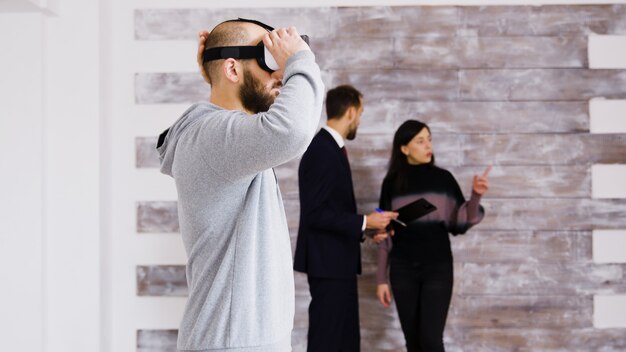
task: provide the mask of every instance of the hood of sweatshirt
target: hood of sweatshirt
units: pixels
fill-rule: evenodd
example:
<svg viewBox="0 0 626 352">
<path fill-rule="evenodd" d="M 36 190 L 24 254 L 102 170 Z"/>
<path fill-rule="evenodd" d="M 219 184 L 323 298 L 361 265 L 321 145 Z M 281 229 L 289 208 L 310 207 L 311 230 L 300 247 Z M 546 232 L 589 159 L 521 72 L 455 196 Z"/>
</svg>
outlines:
<svg viewBox="0 0 626 352">
<path fill-rule="evenodd" d="M 193 105 L 183 113 L 181 117 L 170 127 L 164 131 L 159 135 L 156 147 L 158 153 L 161 166 L 159 171 L 172 177 L 172 167 L 179 138 L 192 123 L 202 116 L 213 111 L 222 110 L 220 107 L 207 102 L 201 102 Z"/>
</svg>

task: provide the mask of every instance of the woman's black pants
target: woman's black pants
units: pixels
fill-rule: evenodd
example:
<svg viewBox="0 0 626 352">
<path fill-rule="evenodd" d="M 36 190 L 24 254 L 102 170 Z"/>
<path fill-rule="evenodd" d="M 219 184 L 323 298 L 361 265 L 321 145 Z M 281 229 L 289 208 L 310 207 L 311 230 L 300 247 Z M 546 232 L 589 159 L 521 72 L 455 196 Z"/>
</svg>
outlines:
<svg viewBox="0 0 626 352">
<path fill-rule="evenodd" d="M 453 266 L 451 262 L 433 263 L 406 262 L 392 258 L 390 265 L 390 282 L 406 344 L 408 352 L 437 352 L 444 351 L 443 334 L 452 293 L 453 281 Z"/>
</svg>

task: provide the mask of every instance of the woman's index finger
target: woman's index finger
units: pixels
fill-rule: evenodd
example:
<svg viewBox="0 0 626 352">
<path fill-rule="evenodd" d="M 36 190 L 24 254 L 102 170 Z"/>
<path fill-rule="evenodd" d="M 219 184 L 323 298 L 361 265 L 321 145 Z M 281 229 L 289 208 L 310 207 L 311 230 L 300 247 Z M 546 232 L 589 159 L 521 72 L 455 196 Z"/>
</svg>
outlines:
<svg viewBox="0 0 626 352">
<path fill-rule="evenodd" d="M 493 165 L 489 165 L 485 170 L 482 176 L 483 177 L 487 177 L 492 168 Z"/>
</svg>

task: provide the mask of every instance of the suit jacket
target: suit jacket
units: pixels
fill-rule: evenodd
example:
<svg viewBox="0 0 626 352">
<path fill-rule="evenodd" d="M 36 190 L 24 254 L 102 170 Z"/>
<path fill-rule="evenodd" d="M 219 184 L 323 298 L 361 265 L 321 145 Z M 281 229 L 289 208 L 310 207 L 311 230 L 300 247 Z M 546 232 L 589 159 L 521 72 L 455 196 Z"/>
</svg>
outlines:
<svg viewBox="0 0 626 352">
<path fill-rule="evenodd" d="M 360 244 L 362 236 L 363 215 L 357 215 L 350 166 L 336 142 L 328 131 L 321 129 L 315 137 L 302 158 L 299 168 L 300 212 L 300 221 L 294 263 L 294 270 L 306 273 L 310 276 L 325 278 L 352 278 L 361 272 L 361 261 Z"/>
</svg>

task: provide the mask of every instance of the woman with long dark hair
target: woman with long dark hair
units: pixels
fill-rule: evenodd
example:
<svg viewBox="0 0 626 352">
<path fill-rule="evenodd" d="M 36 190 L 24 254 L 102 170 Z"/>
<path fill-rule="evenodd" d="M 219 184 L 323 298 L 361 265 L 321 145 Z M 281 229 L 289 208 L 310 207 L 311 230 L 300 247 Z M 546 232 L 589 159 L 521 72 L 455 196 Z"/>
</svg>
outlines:
<svg viewBox="0 0 626 352">
<path fill-rule="evenodd" d="M 378 250 L 377 295 L 381 303 L 386 307 L 390 305 L 392 291 L 394 297 L 408 352 L 420 351 L 425 352 L 444 351 L 443 336 L 453 285 L 453 262 L 449 236 L 463 234 L 472 226 L 480 222 L 484 216 L 484 210 L 480 204 L 480 198 L 488 189 L 488 168 L 482 176 L 474 176 L 471 198 L 466 201 L 457 182 L 450 172 L 435 165 L 430 128 L 425 124 L 415 120 L 408 120 L 399 127 L 394 136 L 392 152 L 388 171 L 382 186 L 379 207 L 384 210 L 397 209 L 422 197 L 436 206 L 437 210 L 407 224 L 406 228 L 394 224 L 394 235 L 381 242 Z M 390 289 L 387 276 L 388 267 Z"/>
</svg>

